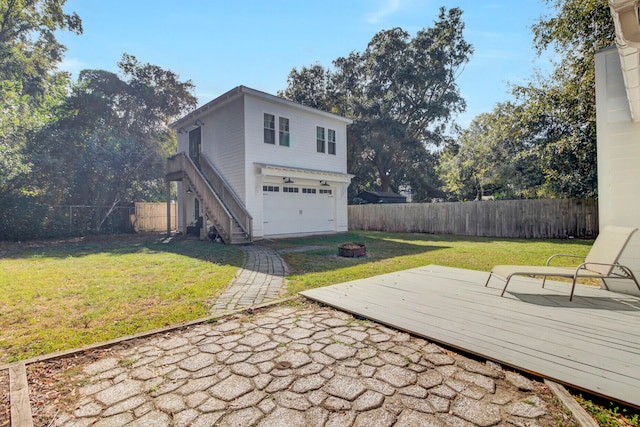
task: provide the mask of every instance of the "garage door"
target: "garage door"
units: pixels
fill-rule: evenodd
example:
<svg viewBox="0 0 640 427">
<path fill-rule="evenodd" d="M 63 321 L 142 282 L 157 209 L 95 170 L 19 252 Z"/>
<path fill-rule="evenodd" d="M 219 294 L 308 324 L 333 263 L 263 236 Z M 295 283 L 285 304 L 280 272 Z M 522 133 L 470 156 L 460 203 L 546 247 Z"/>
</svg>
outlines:
<svg viewBox="0 0 640 427">
<path fill-rule="evenodd" d="M 335 231 L 334 219 L 335 201 L 333 189 L 321 187 L 285 186 L 280 185 L 270 186 L 266 184 L 263 188 L 263 201 L 264 235 L 271 235 Z"/>
</svg>

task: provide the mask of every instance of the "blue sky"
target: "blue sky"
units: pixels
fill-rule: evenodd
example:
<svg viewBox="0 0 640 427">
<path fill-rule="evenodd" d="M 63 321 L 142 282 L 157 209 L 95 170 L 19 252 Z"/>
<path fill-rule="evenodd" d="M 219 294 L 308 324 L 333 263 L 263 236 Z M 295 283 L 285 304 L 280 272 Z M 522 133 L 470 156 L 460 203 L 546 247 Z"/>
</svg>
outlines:
<svg viewBox="0 0 640 427">
<path fill-rule="evenodd" d="M 511 0 L 277 0 L 273 1 L 227 0 L 192 0 L 186 1 L 144 0 L 68 0 L 65 7 L 66 12 L 77 12 L 83 21 L 84 31 L 83 35 L 61 34 L 59 39 L 68 49 L 61 68 L 75 74 L 82 69 L 100 69 L 117 71 L 116 64 L 124 52 L 133 55 L 142 62 L 151 63 L 176 72 L 182 80 L 191 79 L 195 85 L 199 104 L 203 104 L 237 85 L 244 85 L 273 94 L 286 87 L 286 79 L 291 69 L 318 63 L 328 68 L 334 59 L 356 51 L 363 51 L 374 34 L 382 30 L 400 27 L 413 35 L 420 29 L 431 26 L 437 17 L 439 7 L 459 7 L 464 11 L 465 39 L 475 47 L 475 52 L 459 80 L 460 91 L 467 103 L 467 112 L 457 117 L 457 122 L 465 127 L 475 115 L 492 110 L 496 103 L 510 99 L 509 84 L 525 84 L 537 70 L 548 71 L 550 66 L 547 59 L 537 58 L 532 47 L 531 25 L 542 15 L 551 13 L 542 0 L 515 1 Z"/>
</svg>

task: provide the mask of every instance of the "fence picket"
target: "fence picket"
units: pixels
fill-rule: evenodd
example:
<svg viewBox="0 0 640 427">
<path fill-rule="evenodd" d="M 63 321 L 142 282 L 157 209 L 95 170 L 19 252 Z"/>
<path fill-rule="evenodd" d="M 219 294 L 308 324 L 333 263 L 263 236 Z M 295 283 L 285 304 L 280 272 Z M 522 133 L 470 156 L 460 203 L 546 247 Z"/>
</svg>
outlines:
<svg viewBox="0 0 640 427">
<path fill-rule="evenodd" d="M 348 207 L 349 228 L 353 230 L 385 231 L 392 232 L 422 232 L 426 233 L 492 237 L 541 238 L 595 237 L 598 233 L 598 207 L 596 199 L 552 199 L 546 200 L 537 199 L 533 200 L 520 200 L 438 203 L 384 204 L 352 205 Z"/>
</svg>

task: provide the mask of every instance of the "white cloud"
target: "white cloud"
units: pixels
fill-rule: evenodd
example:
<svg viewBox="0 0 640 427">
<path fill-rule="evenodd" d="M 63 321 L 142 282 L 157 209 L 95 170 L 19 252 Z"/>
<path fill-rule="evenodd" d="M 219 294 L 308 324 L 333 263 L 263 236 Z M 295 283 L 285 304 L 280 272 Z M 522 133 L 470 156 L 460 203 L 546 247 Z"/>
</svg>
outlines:
<svg viewBox="0 0 640 427">
<path fill-rule="evenodd" d="M 365 22 L 372 24 L 376 24 L 383 20 L 383 19 L 399 10 L 401 5 L 401 0 L 384 0 L 380 5 L 380 6 L 377 10 L 367 14 L 365 17 Z"/>
</svg>

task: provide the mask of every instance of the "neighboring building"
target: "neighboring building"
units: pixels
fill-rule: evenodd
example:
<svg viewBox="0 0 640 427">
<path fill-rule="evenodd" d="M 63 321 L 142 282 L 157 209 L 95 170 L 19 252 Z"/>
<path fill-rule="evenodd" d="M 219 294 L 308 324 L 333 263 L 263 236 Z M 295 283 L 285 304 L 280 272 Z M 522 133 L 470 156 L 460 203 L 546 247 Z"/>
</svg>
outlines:
<svg viewBox="0 0 640 427">
<path fill-rule="evenodd" d="M 199 218 L 204 226 L 199 232 L 203 237 L 211 225 L 226 243 L 243 243 L 257 238 L 306 234 L 347 232 L 347 191 L 352 175 L 347 174 L 347 126 L 352 120 L 311 108 L 240 85 L 170 125 L 178 134 L 178 153 L 168 160 L 167 182 L 178 181 L 178 230 L 185 232 L 189 226 L 197 226 Z"/>
<path fill-rule="evenodd" d="M 616 29 L 616 46 L 598 51 L 595 58 L 598 155 L 598 187 L 600 230 L 608 225 L 640 227 L 640 19 L 638 15 L 640 4 L 637 0 L 609 0 Z M 640 231 L 633 236 L 619 262 L 630 267 L 636 276 L 640 278 Z M 607 281 L 608 286 L 612 289 L 623 292 L 637 292 L 634 285 L 626 281 Z"/>
<path fill-rule="evenodd" d="M 406 197 L 400 194 L 389 192 L 370 191 L 366 190 L 359 193 L 356 198 L 363 200 L 368 203 L 376 204 L 377 203 L 393 204 L 402 203 L 406 203 Z"/>
</svg>

